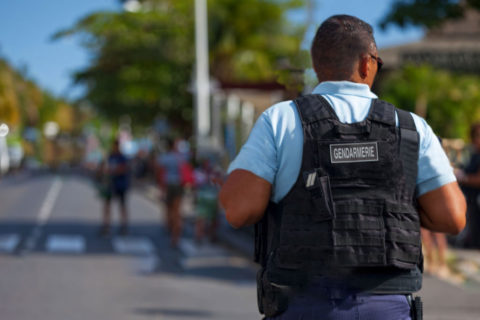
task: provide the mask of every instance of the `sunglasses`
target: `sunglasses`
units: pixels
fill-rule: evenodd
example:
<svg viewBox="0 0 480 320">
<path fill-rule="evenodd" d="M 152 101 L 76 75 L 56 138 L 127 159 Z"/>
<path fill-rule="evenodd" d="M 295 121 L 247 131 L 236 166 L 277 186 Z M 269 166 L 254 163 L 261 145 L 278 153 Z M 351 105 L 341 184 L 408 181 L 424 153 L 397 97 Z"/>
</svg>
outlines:
<svg viewBox="0 0 480 320">
<path fill-rule="evenodd" d="M 378 71 L 380 71 L 384 63 L 382 59 L 380 57 L 372 55 L 373 54 L 370 54 L 371 58 L 373 58 L 377 63 L 377 67 Z"/>
</svg>

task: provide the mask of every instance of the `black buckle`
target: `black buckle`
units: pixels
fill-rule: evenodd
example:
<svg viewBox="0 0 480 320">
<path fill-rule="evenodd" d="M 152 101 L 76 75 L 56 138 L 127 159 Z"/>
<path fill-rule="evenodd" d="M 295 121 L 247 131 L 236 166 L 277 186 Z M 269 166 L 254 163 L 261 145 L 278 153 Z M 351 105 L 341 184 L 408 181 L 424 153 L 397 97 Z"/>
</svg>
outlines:
<svg viewBox="0 0 480 320">
<path fill-rule="evenodd" d="M 406 297 L 408 303 L 410 307 L 410 313 L 412 320 L 422 320 L 423 318 L 423 304 L 420 297 L 419 296 L 415 297 L 412 296 L 412 294 L 407 294 Z"/>
</svg>

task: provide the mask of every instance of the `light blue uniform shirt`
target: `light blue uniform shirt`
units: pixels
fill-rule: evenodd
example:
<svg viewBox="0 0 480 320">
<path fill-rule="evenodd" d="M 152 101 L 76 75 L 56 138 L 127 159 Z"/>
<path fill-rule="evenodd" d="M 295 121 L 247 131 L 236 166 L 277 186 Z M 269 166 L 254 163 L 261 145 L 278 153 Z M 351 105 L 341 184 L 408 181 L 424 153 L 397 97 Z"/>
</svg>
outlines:
<svg viewBox="0 0 480 320">
<path fill-rule="evenodd" d="M 303 132 L 301 122 L 295 104 L 291 101 L 286 101 L 275 104 L 265 111 L 258 119 L 250 134 L 248 139 L 233 162 L 229 165 L 228 174 L 237 169 L 247 170 L 271 183 L 272 187 L 272 200 L 278 203 L 289 191 L 297 180 L 301 166 L 303 149 Z M 417 184 L 417 196 L 421 195 L 456 180 L 449 162 L 436 136 L 425 120 L 416 115 L 412 114 L 420 139 Z M 353 123 L 362 121 L 367 117 L 371 104 L 371 100 L 377 98 L 367 85 L 344 81 L 330 81 L 321 83 L 314 89 L 313 94 L 320 94 L 328 101 L 342 123 Z"/>
</svg>

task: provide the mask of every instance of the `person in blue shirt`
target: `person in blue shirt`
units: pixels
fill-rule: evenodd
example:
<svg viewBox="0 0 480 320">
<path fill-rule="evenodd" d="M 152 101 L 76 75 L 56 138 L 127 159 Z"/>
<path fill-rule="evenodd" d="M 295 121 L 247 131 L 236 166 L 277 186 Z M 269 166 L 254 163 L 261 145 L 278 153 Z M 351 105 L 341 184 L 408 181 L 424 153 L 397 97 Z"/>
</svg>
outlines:
<svg viewBox="0 0 480 320">
<path fill-rule="evenodd" d="M 180 208 L 184 190 L 184 178 L 182 172 L 182 168 L 188 167 L 189 169 L 188 157 L 178 151 L 177 143 L 174 139 L 170 138 L 167 141 L 167 148 L 166 152 L 159 155 L 156 161 L 156 168 L 155 168 L 158 185 L 163 194 L 166 206 L 166 221 L 167 229 L 170 235 L 170 240 L 172 248 L 177 248 L 182 233 L 183 221 Z"/>
<path fill-rule="evenodd" d="M 129 185 L 128 168 L 128 160 L 120 150 L 120 145 L 119 140 L 115 140 L 112 145 L 112 149 L 106 160 L 106 169 L 105 167 L 107 182 L 107 187 L 103 195 L 104 199 L 103 222 L 100 232 L 101 236 L 106 236 L 110 234 L 111 212 L 111 204 L 112 198 L 119 200 L 121 223 L 119 233 L 125 235 L 128 231 L 128 214 L 126 200 L 127 193 Z"/>
<path fill-rule="evenodd" d="M 219 194 L 220 203 L 225 210 L 227 220 L 233 227 L 237 228 L 257 223 L 262 219 L 270 202 L 278 203 L 287 196 L 299 177 L 304 149 L 304 134 L 299 114 L 294 101 L 283 101 L 272 106 L 259 117 L 246 142 L 228 169 L 228 175 Z M 331 107 L 341 123 L 352 124 L 364 121 L 369 113 L 372 101 L 378 97 L 370 90 L 376 75 L 383 63 L 378 55 L 371 26 L 357 18 L 345 15 L 338 15 L 327 19 L 318 29 L 311 48 L 312 61 L 319 83 L 312 93 L 323 97 Z M 430 230 L 455 234 L 461 231 L 465 224 L 465 202 L 447 158 L 431 128 L 424 119 L 412 114 L 419 138 L 418 167 L 415 196 L 419 207 L 418 213 L 422 226 Z M 410 319 L 410 309 L 405 295 L 352 295 L 340 301 L 326 300 L 322 296 L 308 290 L 290 299 L 287 310 L 281 314 L 267 319 Z M 398 127 L 398 113 L 395 120 Z"/>
</svg>

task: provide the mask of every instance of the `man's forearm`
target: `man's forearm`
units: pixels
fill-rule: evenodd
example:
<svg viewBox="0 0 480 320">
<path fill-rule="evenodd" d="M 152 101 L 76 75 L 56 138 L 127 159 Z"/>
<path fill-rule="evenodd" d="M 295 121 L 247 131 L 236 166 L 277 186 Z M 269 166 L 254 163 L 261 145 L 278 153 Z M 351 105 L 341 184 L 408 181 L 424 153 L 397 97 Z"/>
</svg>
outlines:
<svg viewBox="0 0 480 320">
<path fill-rule="evenodd" d="M 456 182 L 452 182 L 429 192 L 419 197 L 418 200 L 420 207 L 419 214 L 420 212 L 421 225 L 427 229 L 434 231 L 453 234 L 457 234 L 464 228 L 466 221 L 465 215 L 466 209 L 465 199 Z"/>
<path fill-rule="evenodd" d="M 225 210 L 227 220 L 233 227 L 237 228 L 256 223 L 262 218 L 269 201 L 271 192 L 271 184 L 267 181 L 246 170 L 234 170 L 228 177 L 220 190 L 219 199 L 220 204 Z"/>
</svg>

